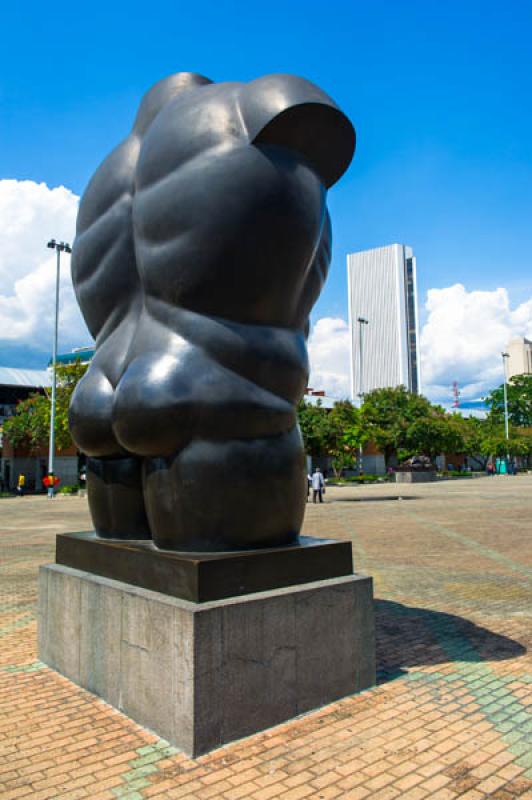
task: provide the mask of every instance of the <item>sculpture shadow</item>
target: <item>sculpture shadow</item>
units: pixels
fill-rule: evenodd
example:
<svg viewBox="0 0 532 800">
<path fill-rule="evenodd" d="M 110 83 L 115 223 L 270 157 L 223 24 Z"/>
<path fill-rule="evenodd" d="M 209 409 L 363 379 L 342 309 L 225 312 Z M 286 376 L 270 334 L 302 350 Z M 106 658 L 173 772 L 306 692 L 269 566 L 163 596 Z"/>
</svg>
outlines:
<svg viewBox="0 0 532 800">
<path fill-rule="evenodd" d="M 382 496 L 344 497 L 335 498 L 329 502 L 335 503 L 338 502 L 372 502 L 395 501 L 403 501 L 420 499 L 419 497 L 410 495 L 394 495 L 392 496 Z"/>
<path fill-rule="evenodd" d="M 377 599 L 375 603 L 377 651 L 377 683 L 384 683 L 406 674 L 406 668 L 434 665 L 453 662 L 481 663 L 511 659 L 526 654 L 526 648 L 519 642 L 492 632 L 460 616 L 428 609 L 406 606 L 396 602 Z"/>
</svg>

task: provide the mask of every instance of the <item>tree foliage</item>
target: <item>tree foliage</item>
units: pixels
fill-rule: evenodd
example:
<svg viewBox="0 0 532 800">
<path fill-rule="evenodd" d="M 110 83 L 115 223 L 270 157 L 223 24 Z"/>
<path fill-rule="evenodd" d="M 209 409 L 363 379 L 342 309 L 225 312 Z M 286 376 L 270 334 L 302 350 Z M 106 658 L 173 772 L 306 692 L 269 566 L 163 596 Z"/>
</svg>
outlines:
<svg viewBox="0 0 532 800">
<path fill-rule="evenodd" d="M 506 437 L 504 425 L 494 423 L 490 420 L 487 420 L 484 425 L 482 438 L 480 444 L 480 451 L 485 457 L 526 456 L 532 454 L 532 438 L 521 430 L 510 426 L 508 440 Z"/>
<path fill-rule="evenodd" d="M 410 392 L 403 387 L 374 390 L 366 395 L 361 408 L 357 408 L 347 401 L 339 402 L 330 410 L 301 402 L 299 409 L 299 418 L 307 453 L 314 457 L 331 457 L 334 471 L 339 474 L 341 470 L 356 465 L 359 447 L 371 440 L 384 456 L 387 465 L 394 459 L 401 461 L 415 455 L 425 455 L 434 460 L 439 454 L 462 454 L 476 460 L 479 466 L 484 468 L 489 458 L 502 457 L 506 455 L 528 457 L 532 456 L 532 428 L 510 427 L 510 437 L 506 440 L 504 428 L 491 414 L 485 421 L 474 417 L 466 418 L 456 413 L 450 414 L 438 405 L 434 405 L 424 397 Z"/>
<path fill-rule="evenodd" d="M 35 393 L 25 400 L 18 402 L 14 415 L 4 422 L 3 431 L 12 445 L 17 448 L 27 448 L 31 451 L 48 445 L 50 425 L 51 401 L 51 392 L 47 391 L 44 395 Z M 73 445 L 68 425 L 68 410 L 72 394 L 77 384 L 87 370 L 87 366 L 79 361 L 67 366 L 58 365 L 56 370 L 57 382 L 56 387 L 55 441 L 57 449 L 62 451 Z"/>
<path fill-rule="evenodd" d="M 425 455 L 433 458 L 444 451 L 453 449 L 457 442 L 456 432 L 448 425 L 448 417 L 442 407 L 431 404 L 424 396 L 410 392 L 402 387 L 377 389 L 365 395 L 361 411 L 361 424 L 368 438 L 373 441 L 385 457 L 386 465 L 394 457 L 401 461 L 414 455 Z"/>
<path fill-rule="evenodd" d="M 322 406 L 320 401 L 315 405 L 307 403 L 302 400 L 299 405 L 298 410 L 298 418 L 306 453 L 314 458 L 320 457 L 329 454 L 329 425 L 328 412 Z"/>
<path fill-rule="evenodd" d="M 331 410 L 323 408 L 319 400 L 317 405 L 309 404 L 302 401 L 298 409 L 299 421 L 304 441 L 306 452 L 313 457 L 330 457 L 335 474 L 340 474 L 342 469 L 353 466 L 356 462 L 359 448 L 367 439 L 360 425 L 360 411 L 348 401 L 337 402 Z"/>
<path fill-rule="evenodd" d="M 532 375 L 516 375 L 507 384 L 508 411 L 509 421 L 517 427 L 532 427 Z M 504 384 L 489 394 L 487 402 L 490 407 L 490 418 L 495 422 L 504 423 Z"/>
<path fill-rule="evenodd" d="M 342 469 L 349 468 L 356 464 L 360 448 L 367 441 L 367 437 L 361 425 L 360 411 L 348 401 L 343 401 L 335 404 L 329 415 L 329 421 L 330 429 L 328 442 L 329 446 L 329 453 L 332 457 L 332 466 L 337 476 L 341 474 Z"/>
</svg>

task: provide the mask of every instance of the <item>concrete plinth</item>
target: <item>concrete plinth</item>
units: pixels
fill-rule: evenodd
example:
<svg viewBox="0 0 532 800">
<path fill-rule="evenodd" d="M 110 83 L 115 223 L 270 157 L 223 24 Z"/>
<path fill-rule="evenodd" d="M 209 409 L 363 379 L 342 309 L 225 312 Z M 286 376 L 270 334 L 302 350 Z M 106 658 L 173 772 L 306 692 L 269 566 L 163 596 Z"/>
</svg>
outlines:
<svg viewBox="0 0 532 800">
<path fill-rule="evenodd" d="M 431 482 L 436 480 L 436 472 L 433 470 L 420 470 L 418 471 L 397 471 L 395 474 L 395 479 L 396 483 L 408 483 Z"/>
<path fill-rule="evenodd" d="M 241 737 L 246 736 L 375 684 L 375 635 L 371 578 L 354 575 L 206 603 L 194 603 L 59 565 L 48 565 L 40 569 L 39 602 L 39 659 L 79 685 L 96 694 L 140 724 L 150 728 L 189 755 L 196 756 Z"/>
</svg>

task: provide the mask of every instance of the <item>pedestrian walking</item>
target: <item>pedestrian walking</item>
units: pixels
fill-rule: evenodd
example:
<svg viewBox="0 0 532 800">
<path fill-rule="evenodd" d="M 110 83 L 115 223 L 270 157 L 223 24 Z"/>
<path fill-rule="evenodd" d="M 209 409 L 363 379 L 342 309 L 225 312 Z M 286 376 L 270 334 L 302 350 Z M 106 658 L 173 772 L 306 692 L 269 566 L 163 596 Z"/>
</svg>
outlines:
<svg viewBox="0 0 532 800">
<path fill-rule="evenodd" d="M 79 476 L 79 489 L 78 496 L 83 498 L 86 494 L 86 483 L 87 477 L 86 468 L 82 466 Z"/>
<path fill-rule="evenodd" d="M 325 483 L 323 475 L 319 467 L 316 468 L 310 479 L 311 480 L 313 495 L 313 503 L 317 502 L 318 499 L 321 504 L 323 501 L 323 497 L 322 497 L 325 492 Z"/>
<path fill-rule="evenodd" d="M 26 481 L 24 473 L 20 473 L 18 477 L 17 486 L 17 495 L 19 496 L 23 496 L 24 494 L 25 483 Z"/>
<path fill-rule="evenodd" d="M 42 479 L 42 483 L 47 491 L 50 498 L 54 498 L 55 494 L 55 489 L 61 480 L 51 472 Z"/>
</svg>

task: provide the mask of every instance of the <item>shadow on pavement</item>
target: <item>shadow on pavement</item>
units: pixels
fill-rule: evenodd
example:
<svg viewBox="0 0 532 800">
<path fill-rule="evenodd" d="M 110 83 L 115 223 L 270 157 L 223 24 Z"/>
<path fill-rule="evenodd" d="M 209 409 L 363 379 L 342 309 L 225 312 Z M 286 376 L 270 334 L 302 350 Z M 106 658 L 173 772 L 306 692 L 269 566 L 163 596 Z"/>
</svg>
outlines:
<svg viewBox="0 0 532 800">
<path fill-rule="evenodd" d="M 480 663 L 516 658 L 526 653 L 526 648 L 517 641 L 492 632 L 460 616 L 427 609 L 406 606 L 396 602 L 376 599 L 375 604 L 377 644 L 377 669 L 378 683 L 383 683 L 406 674 L 406 668 L 457 662 Z"/>
<path fill-rule="evenodd" d="M 343 497 L 335 498 L 330 501 L 331 503 L 342 502 L 370 502 L 393 501 L 398 501 L 415 500 L 421 498 L 411 495 L 396 495 L 392 496 L 375 496 L 353 497 Z"/>
</svg>

